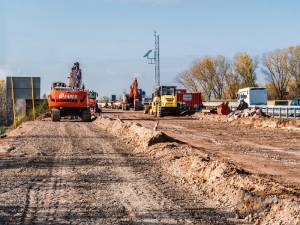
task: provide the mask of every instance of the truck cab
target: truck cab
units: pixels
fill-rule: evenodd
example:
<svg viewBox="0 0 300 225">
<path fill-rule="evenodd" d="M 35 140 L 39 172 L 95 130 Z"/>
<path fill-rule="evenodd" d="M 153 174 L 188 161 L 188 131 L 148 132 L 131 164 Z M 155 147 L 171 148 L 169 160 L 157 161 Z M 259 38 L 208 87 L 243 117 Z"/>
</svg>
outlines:
<svg viewBox="0 0 300 225">
<path fill-rule="evenodd" d="M 94 91 L 89 91 L 89 95 L 88 93 L 89 99 L 89 105 L 91 112 L 95 113 L 93 114 L 97 113 L 100 113 L 101 111 L 102 110 L 98 107 L 97 96 L 98 98 L 98 93 Z"/>
</svg>

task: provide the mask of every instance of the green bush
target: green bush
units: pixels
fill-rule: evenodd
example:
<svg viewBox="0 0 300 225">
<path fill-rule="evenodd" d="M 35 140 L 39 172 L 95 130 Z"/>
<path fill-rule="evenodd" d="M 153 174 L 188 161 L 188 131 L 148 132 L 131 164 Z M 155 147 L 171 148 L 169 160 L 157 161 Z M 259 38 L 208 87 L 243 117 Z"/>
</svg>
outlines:
<svg viewBox="0 0 300 225">
<path fill-rule="evenodd" d="M 26 115 L 24 114 L 20 114 L 22 115 L 18 115 L 16 118 L 16 127 L 17 127 L 22 124 L 22 123 L 26 121 Z"/>
<path fill-rule="evenodd" d="M 35 116 L 36 118 L 41 115 L 49 111 L 47 100 L 46 99 L 42 101 L 42 103 L 35 108 Z M 33 110 L 31 109 L 28 114 L 28 118 L 26 119 L 30 120 L 34 120 Z"/>
</svg>

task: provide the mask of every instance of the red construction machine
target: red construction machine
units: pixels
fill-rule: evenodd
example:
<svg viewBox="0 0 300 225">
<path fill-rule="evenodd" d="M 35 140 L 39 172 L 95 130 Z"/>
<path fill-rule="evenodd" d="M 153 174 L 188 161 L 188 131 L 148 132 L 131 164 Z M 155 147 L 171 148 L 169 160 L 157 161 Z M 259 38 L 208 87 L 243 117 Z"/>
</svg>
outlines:
<svg viewBox="0 0 300 225">
<path fill-rule="evenodd" d="M 92 114 L 101 113 L 101 110 L 98 105 L 97 99 L 98 93 L 94 91 L 89 91 L 89 103 L 90 109 Z"/>
<path fill-rule="evenodd" d="M 83 121 L 87 122 L 91 121 L 91 115 L 88 90 L 85 90 L 81 83 L 82 79 L 81 74 L 81 70 L 78 62 L 76 62 L 72 68 L 72 69 L 68 76 L 67 80 L 67 84 L 63 82 L 54 82 L 51 87 L 51 90 L 48 96 L 48 105 L 51 112 L 52 121 L 60 121 L 61 117 L 67 116 L 71 116 L 80 117 Z"/>
</svg>

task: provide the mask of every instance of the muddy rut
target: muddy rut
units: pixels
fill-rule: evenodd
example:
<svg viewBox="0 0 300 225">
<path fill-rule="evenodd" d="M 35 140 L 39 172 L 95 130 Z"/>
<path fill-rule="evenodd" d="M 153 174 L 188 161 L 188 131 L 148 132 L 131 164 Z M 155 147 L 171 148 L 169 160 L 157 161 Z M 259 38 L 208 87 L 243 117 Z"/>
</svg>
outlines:
<svg viewBox="0 0 300 225">
<path fill-rule="evenodd" d="M 235 216 L 212 207 L 208 207 L 204 199 L 188 190 L 181 189 L 169 178 L 159 168 L 150 158 L 144 155 L 130 155 L 129 146 L 109 134 L 93 123 L 71 122 L 53 123 L 49 121 L 36 121 L 31 124 L 30 129 L 20 132 L 10 141 L 11 149 L 10 156 L 0 158 L 0 224 L 152 224 L 241 224 L 231 219 Z"/>
</svg>

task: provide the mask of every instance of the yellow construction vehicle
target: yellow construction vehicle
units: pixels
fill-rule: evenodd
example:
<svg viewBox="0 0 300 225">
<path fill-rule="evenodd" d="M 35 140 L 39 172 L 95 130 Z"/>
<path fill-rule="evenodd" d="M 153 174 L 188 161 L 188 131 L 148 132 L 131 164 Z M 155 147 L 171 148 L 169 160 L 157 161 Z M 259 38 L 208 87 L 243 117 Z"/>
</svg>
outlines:
<svg viewBox="0 0 300 225">
<path fill-rule="evenodd" d="M 158 36 L 156 32 L 154 32 L 155 41 L 155 45 L 154 56 L 150 56 L 153 50 L 149 50 L 144 56 L 148 60 L 148 64 L 154 64 L 155 66 L 155 83 L 157 87 L 152 97 L 152 101 L 148 103 L 144 104 L 144 113 L 149 113 L 158 117 L 164 116 L 167 115 L 175 115 L 179 114 L 177 103 L 176 90 L 176 86 L 161 86 L 160 83 L 160 62 L 159 39 L 159 34 Z"/>
<path fill-rule="evenodd" d="M 177 115 L 178 113 L 177 103 L 176 94 L 176 87 L 174 86 L 158 86 L 154 92 L 152 102 L 148 105 L 147 105 L 145 109 L 145 113 L 149 112 L 152 115 L 159 117 L 170 115 Z"/>
</svg>

